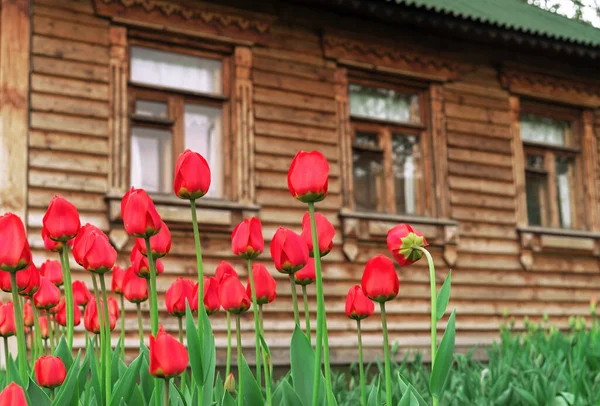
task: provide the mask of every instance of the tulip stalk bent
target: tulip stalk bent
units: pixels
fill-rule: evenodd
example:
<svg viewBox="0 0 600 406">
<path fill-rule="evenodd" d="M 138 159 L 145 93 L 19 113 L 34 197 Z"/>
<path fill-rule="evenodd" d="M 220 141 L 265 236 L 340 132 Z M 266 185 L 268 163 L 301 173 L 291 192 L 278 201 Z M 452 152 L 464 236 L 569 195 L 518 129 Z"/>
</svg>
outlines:
<svg viewBox="0 0 600 406">
<path fill-rule="evenodd" d="M 14 316 L 16 327 L 16 333 L 18 345 L 18 360 L 19 374 L 23 382 L 27 382 L 27 352 L 26 348 L 24 327 L 23 314 L 21 310 L 21 302 L 18 294 L 17 277 L 16 272 L 10 272 L 12 296 L 13 302 Z"/>
<path fill-rule="evenodd" d="M 68 251 L 68 245 L 65 241 L 63 248 L 60 253 L 64 282 L 64 289 L 66 305 L 67 327 L 67 343 L 70 350 L 72 350 L 73 345 L 74 323 L 74 309 L 73 296 L 70 267 Z"/>
<path fill-rule="evenodd" d="M 306 336 L 310 344 L 311 340 L 310 317 L 309 311 L 308 300 L 307 289 L 306 285 L 302 285 L 303 299 L 305 318 L 305 330 Z"/>
<path fill-rule="evenodd" d="M 243 379 L 241 371 L 242 359 L 242 349 L 240 320 L 240 316 L 239 312 L 236 316 L 236 326 L 237 348 L 236 346 L 237 354 L 237 360 L 238 382 L 238 387 L 237 400 L 238 406 L 243 406 Z"/>
<path fill-rule="evenodd" d="M 361 320 L 357 318 L 357 327 L 359 359 L 359 377 L 360 381 L 361 401 L 361 406 L 367 406 L 367 399 L 365 377 L 363 361 L 362 339 L 361 324 Z"/>
<path fill-rule="evenodd" d="M 386 400 L 386 405 L 392 405 L 392 389 L 391 378 L 390 359 L 388 339 L 388 334 L 386 314 L 385 307 L 385 302 L 380 302 L 382 324 L 384 345 L 385 368 Z"/>
<path fill-rule="evenodd" d="M 252 268 L 252 259 L 248 259 L 247 263 L 249 279 L 251 288 L 251 296 L 253 311 L 255 330 L 255 342 L 256 376 L 257 383 L 259 388 L 261 388 L 261 358 L 260 333 L 259 320 L 257 299 L 255 287 L 255 283 Z"/>
</svg>

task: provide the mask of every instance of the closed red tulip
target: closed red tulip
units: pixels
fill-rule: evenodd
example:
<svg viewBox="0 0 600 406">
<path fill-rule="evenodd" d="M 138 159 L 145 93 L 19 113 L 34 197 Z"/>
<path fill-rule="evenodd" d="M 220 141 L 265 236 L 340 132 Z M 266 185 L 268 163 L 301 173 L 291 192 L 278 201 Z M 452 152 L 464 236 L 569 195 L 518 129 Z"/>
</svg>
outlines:
<svg viewBox="0 0 600 406">
<path fill-rule="evenodd" d="M 388 249 L 400 266 L 401 267 L 407 266 L 417 261 L 423 256 L 423 252 L 415 247 L 419 247 L 423 248 L 429 245 L 422 233 L 415 231 L 409 224 L 399 224 L 388 231 L 387 240 Z"/>
<path fill-rule="evenodd" d="M 254 282 L 256 293 L 257 304 L 265 304 L 273 302 L 276 297 L 276 281 L 263 264 L 253 264 L 252 269 Z M 252 296 L 252 291 L 250 282 L 250 278 L 248 278 L 246 293 L 250 299 Z"/>
<path fill-rule="evenodd" d="M 225 261 L 221 261 L 217 267 L 216 269 L 215 276 L 218 283 L 222 282 L 221 281 L 225 275 L 232 275 L 237 277 L 238 275 L 236 271 L 233 267 L 232 265 Z"/>
<path fill-rule="evenodd" d="M 140 277 L 147 279 L 150 279 L 150 269 L 149 265 L 148 258 L 142 255 L 135 245 L 132 252 L 130 255 L 130 259 L 132 264 L 132 268 L 135 274 Z M 164 272 L 164 265 L 160 259 L 156 259 L 156 272 L 158 276 Z"/>
<path fill-rule="evenodd" d="M 270 245 L 270 250 L 276 269 L 280 272 L 287 274 L 291 274 L 303 268 L 306 264 L 309 258 L 308 249 L 301 237 L 293 231 L 280 226 L 274 235 Z"/>
<path fill-rule="evenodd" d="M 168 289 L 165 295 L 166 308 L 169 314 L 181 317 L 185 315 L 186 311 L 186 301 L 192 306 L 194 295 L 195 285 L 193 281 L 179 277 Z M 197 303 L 198 299 L 196 295 L 196 299 L 195 303 Z"/>
<path fill-rule="evenodd" d="M 400 267 L 407 266 L 419 260 L 423 256 L 423 252 L 415 247 L 425 248 L 429 245 L 423 234 L 415 230 L 407 224 L 399 224 L 388 231 L 387 242 L 389 250 Z"/>
<path fill-rule="evenodd" d="M 39 317 L 39 324 L 40 334 L 43 339 L 48 339 L 49 337 L 48 324 L 48 320 L 47 316 L 44 315 Z"/>
<path fill-rule="evenodd" d="M 171 246 L 171 234 L 166 224 L 162 222 L 160 230 L 157 234 L 150 237 L 150 243 L 151 247 L 152 255 L 154 259 L 163 257 L 169 253 Z M 136 245 L 141 253 L 145 256 L 147 256 L 146 244 L 145 239 L 137 238 L 136 241 Z"/>
<path fill-rule="evenodd" d="M 109 314 L 117 320 L 120 316 L 120 309 L 119 305 L 117 301 L 114 297 L 108 297 L 108 302 Z"/>
<path fill-rule="evenodd" d="M 58 324 L 62 326 L 67 326 L 67 319 L 66 304 L 63 296 L 59 304 L 56 308 L 55 315 L 55 319 Z M 78 306 L 74 306 L 73 312 L 74 314 L 74 325 L 77 326 L 81 323 L 81 311 Z"/>
<path fill-rule="evenodd" d="M 212 277 L 208 278 L 205 275 L 204 280 L 204 304 L 206 312 L 209 316 L 219 311 L 220 307 L 219 297 L 218 293 L 219 285 L 216 278 Z M 195 305 L 197 311 L 198 295 L 198 284 L 195 284 L 194 295 L 192 301 Z"/>
<path fill-rule="evenodd" d="M 74 304 L 77 306 L 86 306 L 90 299 L 91 299 L 92 295 L 87 286 L 83 281 L 77 280 L 72 282 L 72 287 Z"/>
<path fill-rule="evenodd" d="M 27 268 L 32 261 L 31 253 L 23 223 L 19 217 L 12 213 L 8 213 L 0 217 L 0 252 L 0 269 L 9 272 L 15 272 Z"/>
<path fill-rule="evenodd" d="M 64 242 L 74 238 L 77 234 L 81 226 L 80 221 L 79 214 L 76 207 L 66 199 L 55 195 L 51 200 L 48 208 L 43 218 L 43 227 L 46 231 L 50 239 L 57 241 Z"/>
<path fill-rule="evenodd" d="M 0 406 L 28 406 L 28 405 L 23 388 L 12 381 L 0 394 Z"/>
<path fill-rule="evenodd" d="M 346 301 L 345 310 L 346 315 L 351 319 L 357 320 L 361 320 L 372 315 L 374 311 L 374 303 L 364 294 L 361 286 L 357 285 L 351 287 L 348 293 Z"/>
<path fill-rule="evenodd" d="M 299 151 L 296 155 L 291 164 L 288 173 L 288 188 L 293 197 L 305 203 L 312 202 L 318 202 L 322 200 L 326 197 L 328 190 L 329 165 L 324 155 L 317 151 L 307 152 L 303 151 Z"/>
<path fill-rule="evenodd" d="M 125 229 L 127 233 L 135 237 L 143 238 L 157 234 L 160 230 L 162 222 L 153 202 L 146 192 L 142 189 L 135 189 L 133 186 L 124 196 L 121 203 L 121 213 Z"/>
<path fill-rule="evenodd" d="M 399 289 L 399 280 L 393 262 L 388 258 L 383 255 L 379 254 L 370 259 L 367 263 L 361 281 L 363 292 L 367 297 L 376 302 L 381 303 L 391 300 L 397 296 Z"/>
<path fill-rule="evenodd" d="M 247 294 L 245 288 L 237 276 L 227 275 L 222 280 L 219 285 L 219 300 L 224 310 L 236 314 L 240 314 L 248 310 L 252 301 Z"/>
<path fill-rule="evenodd" d="M 46 278 L 42 276 L 40 278 L 40 286 L 37 292 L 33 296 L 34 305 L 39 309 L 49 309 L 54 307 L 58 305 L 60 301 L 61 294 L 59 289 Z"/>
<path fill-rule="evenodd" d="M 194 200 L 203 196 L 208 192 L 211 182 L 211 172 L 207 161 L 198 153 L 188 149 L 179 155 L 176 163 L 174 179 L 174 192 L 176 196 L 182 199 Z"/>
<path fill-rule="evenodd" d="M 124 285 L 123 281 L 127 271 L 118 265 L 115 265 L 113 268 L 111 275 L 112 275 L 111 286 L 113 293 L 118 294 L 123 294 L 123 289 Z"/>
<path fill-rule="evenodd" d="M 35 363 L 34 367 L 36 379 L 39 386 L 51 389 L 61 386 L 66 377 L 67 372 L 64 364 L 60 357 L 56 356 L 41 356 Z"/>
<path fill-rule="evenodd" d="M 60 261 L 56 260 L 47 260 L 41 264 L 40 269 L 40 274 L 50 281 L 52 283 L 59 287 L 63 285 L 63 280 L 62 267 Z"/>
<path fill-rule="evenodd" d="M 32 327 L 34 324 L 34 318 L 32 304 L 30 300 L 26 300 L 23 306 L 23 315 L 24 325 L 28 327 Z"/>
<path fill-rule="evenodd" d="M 16 334 L 16 327 L 14 315 L 14 308 L 12 302 L 8 302 L 0 306 L 0 337 L 8 337 L 12 336 Z"/>
<path fill-rule="evenodd" d="M 232 243 L 232 250 L 235 255 L 250 259 L 255 258 L 263 252 L 264 248 L 264 240 L 262 232 L 262 225 L 260 220 L 254 217 L 250 219 L 245 219 L 234 228 L 231 239 Z"/>
<path fill-rule="evenodd" d="M 47 250 L 55 252 L 61 252 L 63 248 L 64 244 L 63 242 L 59 241 L 55 241 L 51 239 L 46 228 L 42 228 L 42 230 L 41 234 L 44 244 L 44 246 Z M 72 248 L 73 240 L 72 238 L 65 243 L 69 246 L 68 247 Z"/>
<path fill-rule="evenodd" d="M 149 347 L 150 359 L 149 368 L 150 374 L 157 378 L 169 379 L 179 375 L 187 369 L 189 359 L 187 350 L 184 345 L 180 343 L 177 339 L 166 333 L 162 325 L 160 325 L 156 337 L 150 334 Z"/>
<path fill-rule="evenodd" d="M 20 291 L 26 288 L 28 284 L 30 275 L 27 271 L 28 268 L 22 270 L 16 271 L 17 286 L 17 290 Z M 11 273 L 4 271 L 0 271 L 0 287 L 3 291 L 8 293 L 12 292 Z"/>
<path fill-rule="evenodd" d="M 124 278 L 123 285 L 124 285 L 123 292 L 124 297 L 131 303 L 142 303 L 148 299 L 148 290 L 147 279 L 138 277 L 134 272 L 132 268 L 128 268 L 128 269 Z"/>
<path fill-rule="evenodd" d="M 294 280 L 295 278 L 295 283 L 304 286 L 311 284 L 316 280 L 316 271 L 314 262 L 314 258 L 310 257 L 305 266 L 301 269 L 293 274 Z"/>
<path fill-rule="evenodd" d="M 86 224 L 81 229 L 74 242 L 73 249 L 73 255 L 77 263 L 90 272 L 99 274 L 103 274 L 110 271 L 115 264 L 117 256 L 117 252 L 110 242 L 106 234 L 96 227 L 90 224 Z"/>
<path fill-rule="evenodd" d="M 315 219 L 320 256 L 322 257 L 329 253 L 333 247 L 333 239 L 335 235 L 335 228 L 323 214 L 316 212 L 315 215 Z M 311 223 L 309 212 L 306 212 L 302 220 L 302 230 L 301 235 L 308 248 L 310 257 L 313 257 L 313 247 Z"/>
<path fill-rule="evenodd" d="M 30 297 L 38 291 L 40 283 L 40 272 L 33 262 L 32 262 L 29 267 L 23 270 L 17 272 L 17 284 L 20 290 L 19 293 L 20 295 Z"/>
<path fill-rule="evenodd" d="M 98 316 L 98 307 L 96 301 L 94 297 L 92 297 L 85 309 L 84 314 L 84 327 L 90 332 L 96 334 L 100 334 L 100 320 Z M 115 316 L 114 311 L 111 311 L 109 303 L 109 326 L 111 331 L 115 329 L 117 318 Z M 100 301 L 101 307 L 101 311 L 103 311 L 104 307 L 102 300 Z"/>
</svg>

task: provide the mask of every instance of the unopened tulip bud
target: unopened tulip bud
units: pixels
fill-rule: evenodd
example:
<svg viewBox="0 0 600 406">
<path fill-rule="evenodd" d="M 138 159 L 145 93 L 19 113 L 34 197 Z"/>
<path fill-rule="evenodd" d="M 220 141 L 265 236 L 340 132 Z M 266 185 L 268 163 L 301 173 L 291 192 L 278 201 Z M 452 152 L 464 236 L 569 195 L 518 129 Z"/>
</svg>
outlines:
<svg viewBox="0 0 600 406">
<path fill-rule="evenodd" d="M 225 380 L 224 385 L 224 389 L 229 392 L 232 393 L 234 393 L 236 389 L 235 380 L 234 374 L 230 372 L 226 379 Z"/>
<path fill-rule="evenodd" d="M 417 261 L 423 256 L 423 252 L 419 248 L 423 248 L 429 246 L 424 236 L 407 224 L 401 224 L 394 227 L 388 231 L 387 240 L 388 249 L 392 254 L 397 262 L 402 267 L 409 265 Z"/>
</svg>

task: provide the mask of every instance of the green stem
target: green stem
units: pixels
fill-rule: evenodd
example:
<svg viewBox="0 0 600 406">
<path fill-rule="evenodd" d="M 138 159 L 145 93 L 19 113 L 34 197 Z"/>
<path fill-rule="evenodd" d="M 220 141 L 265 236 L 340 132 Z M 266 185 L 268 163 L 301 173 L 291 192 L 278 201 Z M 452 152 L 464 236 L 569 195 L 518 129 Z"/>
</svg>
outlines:
<svg viewBox="0 0 600 406">
<path fill-rule="evenodd" d="M 72 350 L 73 345 L 74 323 L 74 307 L 72 287 L 70 266 L 68 250 L 68 244 L 63 242 L 63 248 L 60 253 L 62 260 L 62 265 L 64 284 L 64 290 L 66 302 L 67 330 L 67 343 L 70 350 Z"/>
<path fill-rule="evenodd" d="M 51 318 L 51 315 L 48 311 L 46 315 L 49 333 L 50 349 L 50 355 L 53 355 L 55 346 L 55 341 L 53 325 Z"/>
<path fill-rule="evenodd" d="M 49 339 L 45 339 L 43 340 L 44 342 L 44 354 L 42 355 L 46 355 L 48 353 L 49 347 L 49 342 L 48 344 Z"/>
<path fill-rule="evenodd" d="M 180 343 L 184 346 L 183 326 L 182 317 L 178 317 L 179 338 Z M 180 384 L 182 393 L 183 393 L 186 385 L 186 372 L 188 371 L 184 371 L 181 376 Z"/>
<path fill-rule="evenodd" d="M 5 335 L 5 337 L 3 337 L 4 342 L 4 346 L 5 364 L 5 370 L 8 371 L 8 360 L 10 356 L 8 343 L 8 339 Z"/>
<path fill-rule="evenodd" d="M 120 333 L 121 351 L 121 358 L 124 362 L 125 352 L 125 342 L 124 344 L 125 336 L 125 309 L 124 296 L 121 292 L 120 296 L 121 318 L 121 329 Z"/>
<path fill-rule="evenodd" d="M 290 275 L 291 290 L 293 302 L 293 307 L 295 324 L 300 327 L 299 316 L 298 303 L 297 296 L 295 280 L 294 275 Z"/>
<path fill-rule="evenodd" d="M 110 360 L 112 351 L 110 326 L 109 311 L 107 296 L 106 291 L 105 278 L 104 274 L 100 274 L 99 276 L 102 294 L 103 306 L 104 328 L 105 332 L 106 370 L 105 381 L 106 379 L 106 397 L 108 403 L 111 397 L 112 386 L 111 375 L 111 364 Z"/>
<path fill-rule="evenodd" d="M 362 406 L 367 406 L 367 399 L 365 378 L 363 360 L 362 340 L 361 325 L 361 321 L 357 320 L 358 345 L 359 357 L 359 368 L 360 382 L 361 396 Z"/>
<path fill-rule="evenodd" d="M 19 295 L 18 294 L 18 290 L 16 272 L 10 272 L 11 278 L 12 295 L 16 328 L 16 332 L 18 344 L 18 356 L 17 354 L 18 361 L 19 373 L 22 382 L 28 382 L 27 374 L 27 355 L 25 341 L 25 337 L 23 315 L 21 308 Z"/>
<path fill-rule="evenodd" d="M 227 346 L 226 367 L 226 371 L 225 376 L 228 377 L 230 373 L 231 369 L 231 320 L 231 316 L 229 312 L 226 312 L 227 324 Z"/>
<path fill-rule="evenodd" d="M 313 389 L 314 388 L 312 404 L 317 406 L 319 395 L 319 384 L 321 372 L 321 354 L 324 345 L 327 349 L 324 353 L 324 357 L 326 376 L 325 384 L 326 386 L 327 401 L 330 406 L 334 405 L 333 400 L 333 395 L 331 381 L 327 379 L 328 370 L 330 370 L 329 361 L 328 340 L 323 338 L 327 328 L 326 321 L 326 313 L 324 301 L 322 276 L 321 267 L 321 263 L 316 226 L 314 202 L 309 202 L 308 204 L 311 223 L 312 238 L 313 246 L 313 254 L 315 263 L 316 279 L 317 311 L 317 324 L 315 356 Z"/>
<path fill-rule="evenodd" d="M 154 392 L 155 392 L 154 396 L 155 402 L 155 406 L 161 406 L 161 401 L 160 396 L 161 386 L 160 379 L 158 378 L 154 378 L 155 384 L 155 388 Z M 169 404 L 167 403 L 163 406 L 167 406 Z"/>
<path fill-rule="evenodd" d="M 37 349 L 37 356 L 41 356 L 43 353 L 43 347 L 39 322 L 38 310 L 37 309 L 33 303 L 33 298 L 31 298 L 32 311 L 33 315 L 34 323 L 34 339 L 36 343 Z M 33 357 L 36 358 L 38 357 Z"/>
<path fill-rule="evenodd" d="M 169 399 L 169 379 L 165 379 L 164 382 L 164 406 L 168 406 L 170 404 Z"/>
<path fill-rule="evenodd" d="M 105 341 L 106 341 L 104 325 L 104 319 L 102 316 L 103 312 L 102 305 L 100 301 L 100 296 L 99 292 L 98 283 L 96 279 L 96 274 L 92 273 L 92 279 L 96 303 L 97 309 L 98 320 L 100 328 L 100 341 L 99 345 L 100 349 L 101 371 L 101 382 L 103 386 L 106 386 L 106 378 L 105 380 L 106 372 L 107 358 Z M 110 398 L 106 397 L 104 404 L 108 404 Z M 111 389 L 103 388 L 105 392 L 106 393 Z"/>
<path fill-rule="evenodd" d="M 265 385 L 267 406 L 272 406 L 272 401 L 271 374 L 271 370 L 270 363 L 267 357 L 266 351 L 262 351 L 263 365 L 264 365 Z M 261 303 L 259 306 L 260 330 L 260 332 L 264 340 L 264 327 L 263 320 L 264 322 L 263 313 L 263 306 Z"/>
<path fill-rule="evenodd" d="M 200 310 L 204 309 L 204 279 L 203 268 L 202 253 L 197 217 L 196 203 L 195 199 L 190 199 L 194 239 L 196 254 L 198 278 L 198 330 L 201 346 L 202 348 L 204 337 L 204 324 L 203 315 L 205 313 Z M 199 393 L 198 396 L 198 406 L 202 406 L 203 400 L 203 386 L 202 377 L 197 377 L 198 380 L 197 385 Z"/>
<path fill-rule="evenodd" d="M 392 392 L 391 377 L 390 360 L 388 338 L 388 333 L 386 316 L 385 305 L 385 301 L 380 303 L 383 333 L 384 345 L 385 369 L 386 395 L 386 405 L 391 406 L 392 404 Z"/>
<path fill-rule="evenodd" d="M 158 314 L 157 303 L 156 280 L 156 271 L 155 262 L 153 258 L 150 241 L 150 237 L 148 235 L 145 239 L 147 252 L 147 256 L 150 269 L 150 289 L 151 299 L 150 303 L 151 313 L 151 320 L 152 334 L 156 336 L 158 329 Z"/>
<path fill-rule="evenodd" d="M 247 264 L 249 279 L 250 280 L 254 319 L 255 331 L 255 348 L 256 370 L 256 377 L 257 383 L 259 388 L 261 388 L 261 360 L 260 356 L 261 352 L 260 339 L 260 333 L 259 324 L 258 309 L 254 277 L 253 279 L 252 266 L 252 259 L 248 259 Z"/>
<path fill-rule="evenodd" d="M 140 352 L 144 342 L 144 340 L 143 326 L 142 319 L 141 306 L 140 303 L 135 304 L 137 308 L 138 328 L 140 343 Z"/>
<path fill-rule="evenodd" d="M 310 317 L 308 300 L 307 289 L 306 285 L 302 285 L 303 299 L 305 318 L 305 324 L 306 336 L 309 341 L 309 343 L 311 342 L 311 338 Z"/>
<path fill-rule="evenodd" d="M 236 326 L 237 346 L 236 351 L 237 349 L 237 360 L 238 382 L 238 395 L 237 393 L 238 406 L 243 406 L 243 384 L 242 380 L 243 380 L 241 371 L 242 361 L 242 346 L 241 337 L 240 318 L 240 314 L 236 314 Z"/>
<path fill-rule="evenodd" d="M 436 357 L 437 347 L 437 292 L 435 276 L 435 268 L 433 260 L 430 253 L 425 249 L 421 247 L 414 247 L 424 253 L 427 259 L 429 267 L 430 278 L 431 312 L 431 363 L 433 368 Z"/>
</svg>

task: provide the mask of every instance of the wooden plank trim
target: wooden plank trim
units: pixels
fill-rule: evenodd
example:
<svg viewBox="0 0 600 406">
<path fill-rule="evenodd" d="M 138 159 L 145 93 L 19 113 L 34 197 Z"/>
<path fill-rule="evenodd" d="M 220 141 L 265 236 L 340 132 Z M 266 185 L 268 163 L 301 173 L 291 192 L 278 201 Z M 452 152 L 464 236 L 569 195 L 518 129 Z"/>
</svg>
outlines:
<svg viewBox="0 0 600 406">
<path fill-rule="evenodd" d="M 598 158 L 597 141 L 594 132 L 594 113 L 590 109 L 583 112 L 583 133 L 582 142 L 584 175 L 584 179 L 589 180 L 584 183 L 585 202 L 587 207 L 586 214 L 588 218 L 588 223 L 589 229 L 596 232 L 600 231 L 600 216 L 597 209 L 598 205 L 598 197 L 597 182 L 594 181 L 597 179 Z"/>
<path fill-rule="evenodd" d="M 234 90 L 235 94 L 234 109 L 232 125 L 237 145 L 236 158 L 237 171 L 235 173 L 235 183 L 237 183 L 237 196 L 231 196 L 235 200 L 246 203 L 255 202 L 255 151 L 254 128 L 254 93 L 252 77 L 252 70 L 253 58 L 252 51 L 249 47 L 237 46 L 234 53 Z"/>
<path fill-rule="evenodd" d="M 520 131 L 520 99 L 516 96 L 510 96 L 509 101 L 511 116 L 511 140 L 514 178 L 515 184 L 515 198 L 516 206 L 517 226 L 523 227 L 528 224 L 527 216 L 526 195 L 525 183 L 524 152 Z"/>
<path fill-rule="evenodd" d="M 432 84 L 430 88 L 431 112 L 431 129 L 433 145 L 433 156 L 435 157 L 432 161 L 434 166 L 436 205 L 437 203 L 437 217 L 444 218 L 448 218 L 450 213 L 450 203 L 448 185 L 448 159 L 447 144 L 446 121 L 444 113 L 444 88 L 438 84 Z"/>
</svg>

